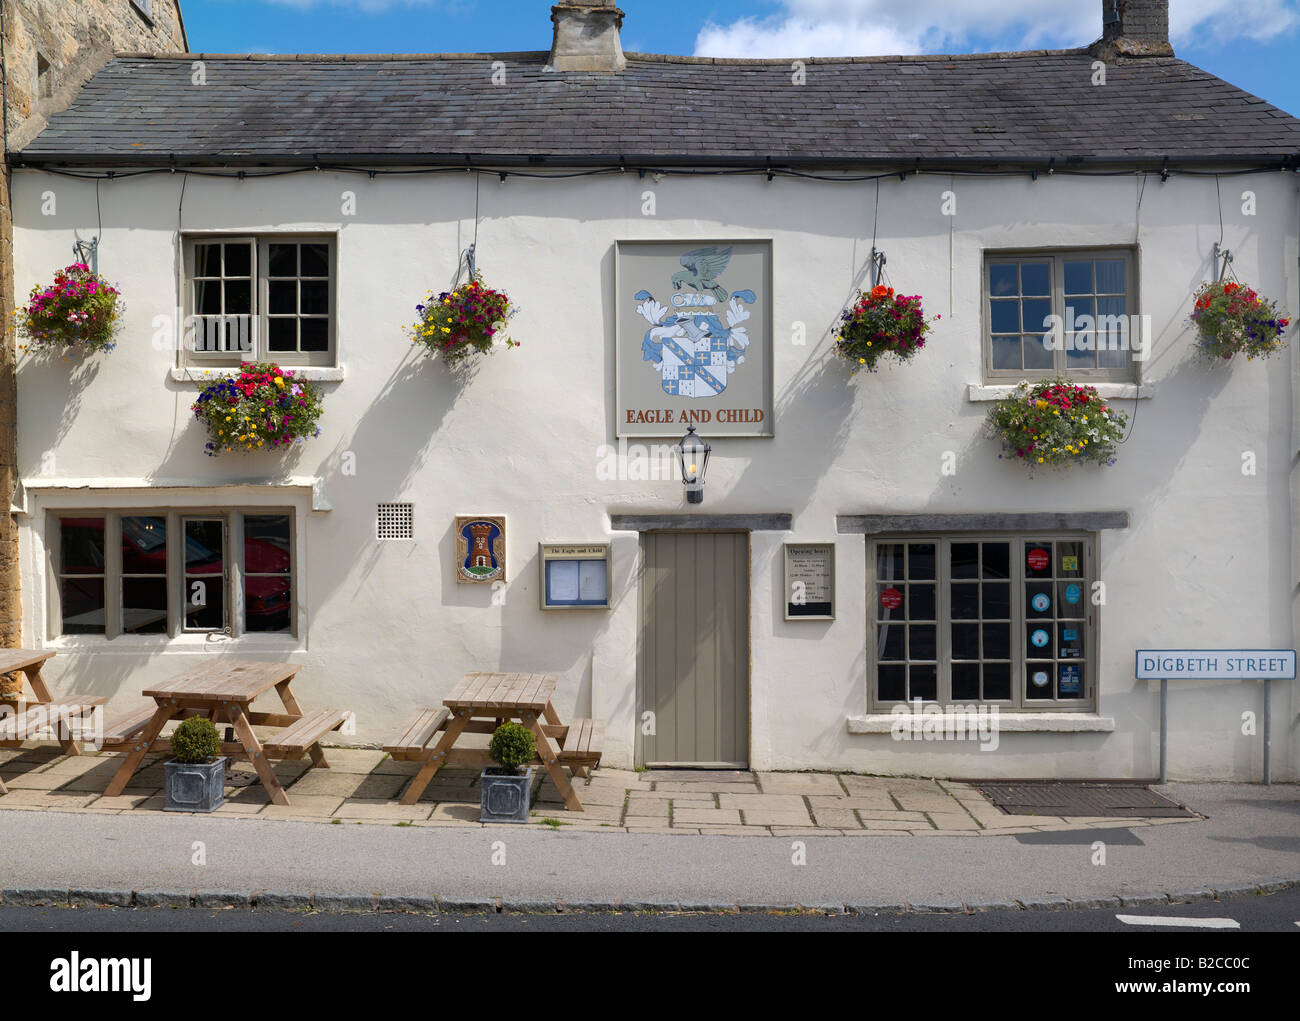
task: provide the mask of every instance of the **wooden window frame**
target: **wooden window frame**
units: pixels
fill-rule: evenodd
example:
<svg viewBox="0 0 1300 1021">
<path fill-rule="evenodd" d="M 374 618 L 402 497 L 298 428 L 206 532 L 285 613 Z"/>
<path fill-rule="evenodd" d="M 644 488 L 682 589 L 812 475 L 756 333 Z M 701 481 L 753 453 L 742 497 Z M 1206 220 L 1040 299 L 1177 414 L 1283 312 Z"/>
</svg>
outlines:
<svg viewBox="0 0 1300 1021">
<path fill-rule="evenodd" d="M 1095 532 L 1043 530 L 1026 532 L 898 533 L 871 535 L 866 543 L 867 571 L 866 649 L 867 707 L 874 712 L 888 712 L 905 703 L 878 699 L 877 678 L 877 546 L 933 543 L 936 547 L 936 633 L 937 699 L 923 704 L 996 706 L 1010 712 L 1096 712 L 1098 704 L 1098 653 L 1100 645 L 1100 607 L 1092 603 L 1090 587 L 1097 579 L 1098 540 Z M 1011 663 L 1012 699 L 1006 700 L 952 699 L 951 627 L 952 623 L 950 548 L 955 543 L 1011 542 Z M 1084 653 L 1079 662 L 1085 664 L 1083 696 L 1076 699 L 1026 699 L 1028 681 L 1025 648 L 1028 632 L 1025 608 L 1025 544 L 1038 541 L 1054 543 L 1080 542 L 1084 561 L 1079 584 L 1083 587 Z M 911 661 L 906 658 L 900 661 L 888 660 L 907 666 Z"/>
<path fill-rule="evenodd" d="M 181 304 L 183 319 L 178 363 L 185 368 L 235 368 L 242 361 L 271 361 L 287 368 L 330 368 L 338 366 L 338 235 L 334 233 L 271 233 L 187 232 L 181 236 Z M 246 353 L 194 351 L 184 340 L 190 319 L 194 315 L 195 245 L 215 243 L 249 243 L 252 247 L 252 350 Z M 269 248 L 270 244 L 323 244 L 327 247 L 329 264 L 327 277 L 308 277 L 312 280 L 326 279 L 329 290 L 329 305 L 327 314 L 306 318 L 323 318 L 327 324 L 328 338 L 326 350 L 317 352 L 289 351 L 270 351 L 269 346 Z"/>
<path fill-rule="evenodd" d="M 1122 258 L 1125 263 L 1125 315 L 1139 315 L 1139 263 L 1136 248 L 1121 246 L 1094 248 L 1070 248 L 986 250 L 981 261 L 980 289 L 982 310 L 981 335 L 981 362 L 985 382 L 992 384 L 1051 378 L 1059 374 L 1085 382 L 1140 383 L 1140 360 L 1134 358 L 1134 352 L 1130 347 L 1123 367 L 1099 368 L 1078 368 L 1067 365 L 1067 350 L 1053 351 L 1053 367 L 1041 369 L 994 369 L 993 364 L 992 325 L 992 297 L 990 293 L 989 270 L 995 264 L 1030 262 L 1048 262 L 1050 278 L 1049 290 L 1050 314 L 1063 317 L 1065 313 L 1064 264 L 1067 260 L 1090 260 Z"/>
</svg>

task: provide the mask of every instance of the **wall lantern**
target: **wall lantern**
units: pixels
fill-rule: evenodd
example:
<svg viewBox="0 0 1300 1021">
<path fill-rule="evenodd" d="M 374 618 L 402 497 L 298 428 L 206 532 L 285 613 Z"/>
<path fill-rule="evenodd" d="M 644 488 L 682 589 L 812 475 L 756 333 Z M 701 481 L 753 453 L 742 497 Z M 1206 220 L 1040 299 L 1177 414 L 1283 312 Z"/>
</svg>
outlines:
<svg viewBox="0 0 1300 1021">
<path fill-rule="evenodd" d="M 695 425 L 690 425 L 686 434 L 674 449 L 679 458 L 682 476 L 687 494 L 688 503 L 701 503 L 703 499 L 703 490 L 711 446 L 696 435 Z"/>
</svg>

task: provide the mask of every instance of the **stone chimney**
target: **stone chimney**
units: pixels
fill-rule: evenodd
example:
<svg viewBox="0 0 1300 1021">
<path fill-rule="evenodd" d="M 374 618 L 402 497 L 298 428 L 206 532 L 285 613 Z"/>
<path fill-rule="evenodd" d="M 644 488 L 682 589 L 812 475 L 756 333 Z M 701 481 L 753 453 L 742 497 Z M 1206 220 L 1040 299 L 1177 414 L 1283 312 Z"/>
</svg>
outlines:
<svg viewBox="0 0 1300 1021">
<path fill-rule="evenodd" d="M 1169 0 L 1102 0 L 1103 36 L 1091 47 L 1093 54 L 1102 58 L 1129 57 L 1172 56 L 1173 51 L 1169 38 Z"/>
<path fill-rule="evenodd" d="M 555 71 L 619 72 L 625 68 L 626 62 L 621 46 L 620 30 L 624 14 L 612 0 L 561 0 L 551 8 L 554 32 L 549 64 Z"/>
</svg>

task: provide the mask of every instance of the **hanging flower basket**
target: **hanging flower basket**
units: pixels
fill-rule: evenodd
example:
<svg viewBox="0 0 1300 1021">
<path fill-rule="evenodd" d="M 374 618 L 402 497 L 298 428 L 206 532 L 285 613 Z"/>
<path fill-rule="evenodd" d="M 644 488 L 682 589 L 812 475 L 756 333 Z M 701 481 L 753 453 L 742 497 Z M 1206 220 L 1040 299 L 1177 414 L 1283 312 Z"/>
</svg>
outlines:
<svg viewBox="0 0 1300 1021">
<path fill-rule="evenodd" d="M 1190 318 L 1198 330 L 1201 346 L 1205 353 L 1214 358 L 1231 359 L 1235 354 L 1244 353 L 1248 360 L 1272 355 L 1285 347 L 1283 336 L 1291 321 L 1282 315 L 1275 302 L 1261 298 L 1255 290 L 1233 281 L 1217 281 L 1204 284 L 1196 291 L 1194 309 Z"/>
<path fill-rule="evenodd" d="M 243 452 L 281 449 L 319 434 L 317 423 L 323 411 L 322 396 L 317 387 L 272 363 L 243 362 L 238 373 L 204 383 L 192 408 L 197 419 L 205 424 L 210 438 L 204 449 L 211 456 L 226 452 Z"/>
<path fill-rule="evenodd" d="M 1094 387 L 1076 385 L 1066 378 L 1058 377 L 1033 384 L 1021 380 L 1012 396 L 997 402 L 988 415 L 990 428 L 1001 439 L 1004 457 L 1021 461 L 1032 468 L 1042 465 L 1067 468 L 1077 464 L 1092 463 L 1109 466 L 1115 463 L 1116 446 L 1123 436 L 1127 415 L 1110 408 Z"/>
<path fill-rule="evenodd" d="M 115 346 L 114 339 L 125 306 L 118 291 L 83 263 L 76 263 L 56 273 L 52 285 L 33 287 L 27 304 L 17 311 L 16 331 L 25 340 L 28 350 L 73 350 L 87 352 L 110 350 Z"/>
<path fill-rule="evenodd" d="M 452 365 L 462 362 L 477 353 L 487 353 L 503 344 L 507 348 L 518 347 L 521 343 L 504 336 L 505 323 L 516 313 L 506 292 L 491 289 L 483 284 L 481 274 L 475 273 L 468 282 L 435 296 L 430 292 L 424 303 L 416 306 L 420 318 L 411 330 L 413 341 L 442 356 L 443 360 Z"/>
<path fill-rule="evenodd" d="M 841 314 L 842 323 L 835 347 L 836 353 L 850 362 L 853 374 L 862 369 L 874 372 L 879 361 L 888 354 L 901 362 L 908 362 L 925 343 L 924 337 L 931 327 L 931 322 L 942 317 L 936 315 L 932 321 L 925 318 L 920 296 L 895 295 L 893 287 L 875 286 L 869 293 L 859 292 L 856 302 Z"/>
</svg>

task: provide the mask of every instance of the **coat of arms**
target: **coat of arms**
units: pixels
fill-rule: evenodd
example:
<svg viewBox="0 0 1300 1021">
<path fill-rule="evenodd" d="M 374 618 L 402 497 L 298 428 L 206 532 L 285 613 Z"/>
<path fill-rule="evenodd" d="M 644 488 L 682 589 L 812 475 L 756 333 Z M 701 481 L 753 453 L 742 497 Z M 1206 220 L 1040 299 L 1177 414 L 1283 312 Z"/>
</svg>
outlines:
<svg viewBox="0 0 1300 1021">
<path fill-rule="evenodd" d="M 679 257 L 683 269 L 671 275 L 672 292 L 665 305 L 644 288 L 634 295 L 638 313 L 650 324 L 642 343 L 643 360 L 651 362 L 667 395 L 695 398 L 713 398 L 725 390 L 729 376 L 743 361 L 750 341 L 744 323 L 751 316 L 748 307 L 757 300 L 752 290 L 730 291 L 719 282 L 731 259 L 732 249 L 713 246 L 693 249 Z"/>
<path fill-rule="evenodd" d="M 457 580 L 461 582 L 479 583 L 505 580 L 505 518 L 498 516 L 476 518 L 458 515 L 456 523 L 457 561 Z"/>
</svg>

